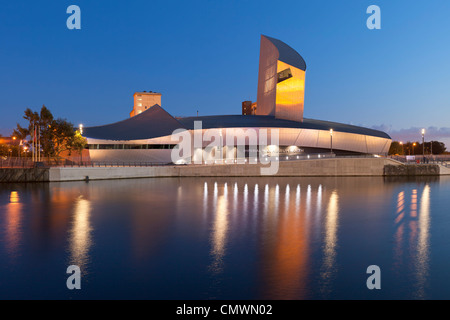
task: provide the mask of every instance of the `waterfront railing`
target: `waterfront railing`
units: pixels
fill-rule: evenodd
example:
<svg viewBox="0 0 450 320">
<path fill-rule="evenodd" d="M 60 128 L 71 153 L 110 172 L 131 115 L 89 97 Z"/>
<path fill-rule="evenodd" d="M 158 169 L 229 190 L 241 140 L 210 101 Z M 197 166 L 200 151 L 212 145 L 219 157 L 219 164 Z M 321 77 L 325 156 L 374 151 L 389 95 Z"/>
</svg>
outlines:
<svg viewBox="0 0 450 320">
<path fill-rule="evenodd" d="M 353 158 L 357 159 L 374 158 L 389 158 L 407 164 L 439 164 L 450 168 L 450 155 L 437 155 L 425 157 L 417 156 L 413 159 L 405 156 L 388 156 L 372 155 L 368 154 L 364 155 L 339 155 L 328 153 L 301 155 L 299 154 L 289 155 L 265 156 L 252 158 L 246 157 L 247 158 L 212 160 L 207 160 L 199 164 L 187 164 L 185 163 L 175 165 L 211 165 L 236 164 L 257 163 L 266 163 L 269 161 L 278 161 L 282 162 L 289 161 L 316 160 L 335 158 Z M 66 159 L 52 159 L 39 162 L 34 162 L 28 158 L 0 158 L 0 168 L 38 168 L 61 167 L 138 167 L 173 166 L 175 163 L 168 163 L 141 161 L 73 161 Z"/>
</svg>

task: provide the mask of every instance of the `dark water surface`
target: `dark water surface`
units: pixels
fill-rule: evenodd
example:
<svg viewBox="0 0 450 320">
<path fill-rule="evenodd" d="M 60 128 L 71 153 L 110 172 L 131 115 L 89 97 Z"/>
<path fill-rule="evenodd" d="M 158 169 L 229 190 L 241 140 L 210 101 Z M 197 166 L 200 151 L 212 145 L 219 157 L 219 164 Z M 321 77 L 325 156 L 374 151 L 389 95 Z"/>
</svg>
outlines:
<svg viewBox="0 0 450 320">
<path fill-rule="evenodd" d="M 356 299 L 386 298 L 391 299 L 450 298 L 450 178 L 434 178 L 407 180 L 387 180 L 382 178 L 172 178 L 33 184 L 0 184 L 0 298 L 53 299 L 83 298 L 116 299 Z M 79 265 L 82 272 L 82 290 L 68 290 L 66 285 L 68 265 Z M 367 290 L 368 265 L 378 265 L 381 269 L 381 290 Z"/>
</svg>

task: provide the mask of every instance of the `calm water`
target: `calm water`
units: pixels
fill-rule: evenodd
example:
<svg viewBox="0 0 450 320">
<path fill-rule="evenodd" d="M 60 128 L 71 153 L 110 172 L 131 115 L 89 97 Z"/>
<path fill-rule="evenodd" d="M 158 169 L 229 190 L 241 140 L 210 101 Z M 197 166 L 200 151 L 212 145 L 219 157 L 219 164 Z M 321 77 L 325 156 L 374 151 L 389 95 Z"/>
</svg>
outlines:
<svg viewBox="0 0 450 320">
<path fill-rule="evenodd" d="M 450 298 L 450 178 L 439 178 L 389 181 L 382 178 L 170 178 L 18 185 L 0 184 L 0 298 L 76 299 L 81 298 L 117 299 L 283 299 Z M 82 272 L 82 290 L 71 291 L 66 288 L 66 267 L 73 264 L 80 265 Z M 381 268 L 381 290 L 368 290 L 366 286 L 366 268 L 373 263 Z"/>
</svg>

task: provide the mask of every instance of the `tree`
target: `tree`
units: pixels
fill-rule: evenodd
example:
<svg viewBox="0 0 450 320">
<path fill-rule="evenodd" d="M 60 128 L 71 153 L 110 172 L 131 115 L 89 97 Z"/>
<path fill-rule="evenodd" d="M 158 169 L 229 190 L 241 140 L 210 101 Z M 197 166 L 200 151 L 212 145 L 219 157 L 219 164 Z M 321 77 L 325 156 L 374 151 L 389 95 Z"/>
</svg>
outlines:
<svg viewBox="0 0 450 320">
<path fill-rule="evenodd" d="M 29 107 L 25 110 L 23 118 L 28 121 L 28 127 L 23 127 L 19 124 L 17 124 L 17 128 L 12 132 L 16 137 L 21 140 L 25 140 L 29 135 L 30 139 L 26 144 L 29 148 L 31 146 L 34 134 L 33 129 L 37 130 L 36 131 L 36 139 L 39 139 L 39 147 L 44 153 L 44 155 L 49 155 L 49 151 L 51 150 L 51 140 L 48 135 L 49 125 L 54 121 L 53 116 L 49 109 L 43 104 L 39 114 L 38 112 L 33 112 Z"/>
<path fill-rule="evenodd" d="M 0 144 L 0 156 L 1 158 L 10 156 L 10 150 L 9 152 L 10 148 L 5 144 Z"/>
<path fill-rule="evenodd" d="M 60 158 L 59 157 L 62 151 L 69 151 L 69 155 L 74 148 L 79 148 L 81 142 L 79 138 L 75 138 L 75 132 L 73 124 L 61 118 L 55 119 L 53 115 L 44 104 L 39 112 L 33 112 L 29 107 L 25 110 L 23 118 L 28 121 L 28 127 L 23 127 L 17 123 L 17 127 L 14 131 L 14 135 L 19 139 L 24 140 L 29 136 L 30 138 L 25 145 L 31 148 L 31 142 L 33 139 L 34 134 L 33 129 L 36 128 L 36 136 L 39 144 L 38 148 L 43 152 L 44 156 Z"/>
<path fill-rule="evenodd" d="M 403 145 L 396 141 L 393 141 L 391 144 L 389 151 L 389 154 L 394 155 L 403 155 Z"/>
<path fill-rule="evenodd" d="M 46 132 L 46 139 L 50 140 L 50 145 L 48 151 L 51 156 L 58 158 L 63 151 L 69 151 L 69 155 L 73 149 L 74 138 L 75 136 L 75 131 L 73 125 L 65 120 L 66 119 L 60 119 L 53 120 L 51 124 Z"/>
<path fill-rule="evenodd" d="M 82 155 L 83 149 L 85 149 L 88 143 L 87 144 L 87 139 L 82 136 L 79 130 L 77 130 L 74 136 L 74 138 L 72 144 L 73 150 L 76 150 L 81 156 L 81 161 L 82 159 Z"/>
<path fill-rule="evenodd" d="M 403 154 L 408 155 L 422 155 L 424 152 L 426 156 L 431 154 L 431 152 L 435 155 L 442 154 L 446 151 L 446 147 L 443 142 L 435 141 L 426 142 L 423 144 L 419 142 L 408 142 L 403 145 L 396 141 L 392 141 L 389 154 L 394 155 L 396 154 L 401 155 Z M 432 150 L 430 149 L 432 144 Z M 425 144 L 425 149 L 424 147 Z"/>
<path fill-rule="evenodd" d="M 428 150 L 431 154 L 431 144 L 432 146 L 432 153 L 435 154 L 442 154 L 446 152 L 446 147 L 444 143 L 442 142 L 436 141 L 432 141 L 429 143 L 425 142 L 425 147 L 429 149 Z"/>
<path fill-rule="evenodd" d="M 10 157 L 19 157 L 20 147 L 18 142 L 16 138 L 12 140 L 10 138 L 4 139 L 2 135 L 0 133 L 0 156 L 1 158 Z"/>
</svg>

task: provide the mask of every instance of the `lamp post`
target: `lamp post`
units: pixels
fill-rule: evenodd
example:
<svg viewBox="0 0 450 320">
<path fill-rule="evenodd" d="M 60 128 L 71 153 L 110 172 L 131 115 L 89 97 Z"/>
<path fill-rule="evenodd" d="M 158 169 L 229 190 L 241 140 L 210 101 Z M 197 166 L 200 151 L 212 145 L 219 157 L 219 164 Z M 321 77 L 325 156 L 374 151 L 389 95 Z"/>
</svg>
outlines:
<svg viewBox="0 0 450 320">
<path fill-rule="evenodd" d="M 333 129 L 330 129 L 330 153 L 332 156 L 333 152 L 333 144 L 332 146 L 333 140 Z"/>
<path fill-rule="evenodd" d="M 83 124 L 79 124 L 79 130 L 81 136 L 83 133 Z M 81 165 L 83 163 L 82 159 L 82 155 L 83 149 L 81 149 L 80 154 Z"/>
<path fill-rule="evenodd" d="M 423 152 L 423 157 L 425 157 L 425 146 L 424 141 L 425 129 L 422 129 L 422 138 Z"/>
<path fill-rule="evenodd" d="M 398 143 L 401 145 L 402 149 L 402 155 L 404 155 L 404 151 L 403 142 L 401 141 Z"/>
<path fill-rule="evenodd" d="M 13 149 L 14 143 L 16 139 L 16 137 L 14 136 L 12 136 L 13 143 L 11 145 L 11 149 Z M 13 154 L 13 151 L 11 151 L 11 158 Z"/>
<path fill-rule="evenodd" d="M 415 141 L 412 146 L 412 154 L 415 155 L 414 148 L 416 145 Z"/>
</svg>

